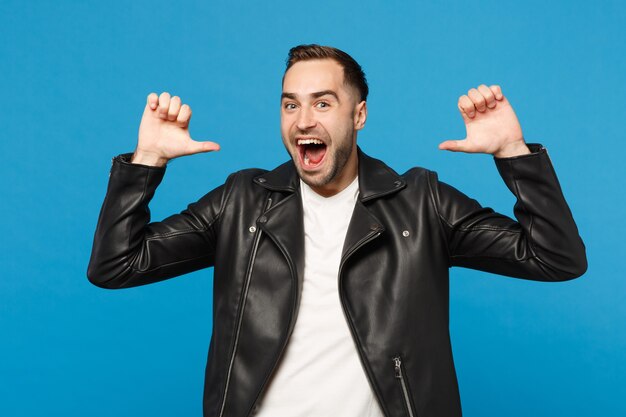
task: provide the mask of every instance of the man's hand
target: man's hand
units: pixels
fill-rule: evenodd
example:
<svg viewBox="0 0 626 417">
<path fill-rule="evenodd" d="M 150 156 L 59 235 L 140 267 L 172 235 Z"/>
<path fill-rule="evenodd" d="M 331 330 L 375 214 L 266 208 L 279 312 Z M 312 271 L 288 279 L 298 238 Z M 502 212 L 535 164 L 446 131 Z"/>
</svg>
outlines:
<svg viewBox="0 0 626 417">
<path fill-rule="evenodd" d="M 484 84 L 476 88 L 469 89 L 468 94 L 460 97 L 458 101 L 458 107 L 466 126 L 466 138 L 462 140 L 449 140 L 441 143 L 438 149 L 471 153 L 488 153 L 500 158 L 521 155 L 531 153 L 524 141 L 520 124 L 509 102 L 503 95 L 499 86 L 495 85 L 488 87 Z"/>
<path fill-rule="evenodd" d="M 191 109 L 187 104 L 181 105 L 181 100 L 178 96 L 170 97 L 170 93 L 164 92 L 159 96 L 155 93 L 149 94 L 140 125 L 137 146 L 131 162 L 140 164 L 156 166 L 163 166 L 170 160 L 180 156 L 219 150 L 220 146 L 213 142 L 198 142 L 191 139 L 188 129 L 189 122 L 192 114 Z"/>
</svg>

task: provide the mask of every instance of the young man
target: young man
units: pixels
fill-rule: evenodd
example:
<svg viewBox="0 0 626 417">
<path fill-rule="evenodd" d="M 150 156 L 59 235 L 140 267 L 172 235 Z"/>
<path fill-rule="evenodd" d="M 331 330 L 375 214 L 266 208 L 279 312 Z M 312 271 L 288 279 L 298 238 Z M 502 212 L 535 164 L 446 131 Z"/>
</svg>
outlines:
<svg viewBox="0 0 626 417">
<path fill-rule="evenodd" d="M 147 284 L 214 265 L 214 325 L 206 371 L 204 416 L 461 416 L 461 408 L 448 331 L 449 267 L 463 266 L 520 278 L 545 281 L 563 281 L 582 275 L 586 269 L 585 250 L 545 149 L 539 144 L 525 144 L 516 114 L 498 86 L 478 86 L 457 102 L 467 130 L 466 140 L 442 142 L 439 149 L 491 154 L 504 181 L 517 198 L 515 209 L 516 221 L 494 212 L 437 179 L 435 172 L 416 167 L 401 176 L 380 161 L 365 155 L 355 141 L 367 118 L 367 84 L 360 66 L 347 54 L 330 46 L 302 45 L 290 50 L 281 99 L 281 134 L 291 160 L 271 171 L 255 169 L 240 171 L 179 214 L 151 224 L 147 206 L 164 174 L 166 163 L 175 157 L 220 149 L 216 143 L 192 141 L 188 131 L 191 109 L 166 93 L 148 95 L 135 153 L 114 157 L 108 189 L 98 223 L 88 275 L 93 284 L 106 288 L 123 288 Z"/>
</svg>

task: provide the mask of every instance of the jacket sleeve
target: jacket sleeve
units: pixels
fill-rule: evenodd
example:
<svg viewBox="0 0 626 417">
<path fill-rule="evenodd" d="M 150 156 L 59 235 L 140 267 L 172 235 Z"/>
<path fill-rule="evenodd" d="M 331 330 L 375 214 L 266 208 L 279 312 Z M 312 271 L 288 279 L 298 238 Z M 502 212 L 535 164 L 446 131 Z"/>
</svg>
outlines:
<svg viewBox="0 0 626 417">
<path fill-rule="evenodd" d="M 490 208 L 484 208 L 477 202 L 447 184 L 438 181 L 435 174 L 430 176 L 441 225 L 448 244 L 450 265 L 470 268 L 515 277 L 540 281 L 563 281 L 581 276 L 588 269 L 585 248 L 562 191 L 546 149 L 538 144 L 528 144 L 532 153 L 508 158 L 494 158 L 499 173 L 517 200 L 514 206 L 514 214 L 517 221 L 495 212 Z"/>
<path fill-rule="evenodd" d="M 92 250 L 87 272 L 88 279 L 96 286 L 113 289 L 132 287 L 156 282 L 213 265 L 219 216 L 225 199 L 223 185 L 210 192 L 183 211 L 158 222 L 150 223 L 150 213 L 148 205 L 164 175 L 165 168 L 130 163 L 131 154 L 123 154 L 113 158 L 107 192 L 100 213 L 95 233 Z"/>
</svg>

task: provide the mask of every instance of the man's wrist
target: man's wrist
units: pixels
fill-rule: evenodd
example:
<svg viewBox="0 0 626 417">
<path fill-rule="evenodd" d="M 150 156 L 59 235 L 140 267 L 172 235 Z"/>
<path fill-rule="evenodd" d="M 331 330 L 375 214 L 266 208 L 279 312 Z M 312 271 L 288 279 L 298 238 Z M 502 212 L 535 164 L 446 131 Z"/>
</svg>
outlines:
<svg viewBox="0 0 626 417">
<path fill-rule="evenodd" d="M 513 143 L 503 147 L 493 154 L 494 157 L 499 158 L 506 158 L 529 154 L 532 153 L 524 141 L 520 142 Z"/>
<path fill-rule="evenodd" d="M 134 164 L 138 164 L 151 166 L 158 167 L 163 167 L 167 164 L 168 160 L 157 155 L 149 153 L 139 151 L 135 151 L 135 152 L 131 158 L 130 162 Z"/>
</svg>

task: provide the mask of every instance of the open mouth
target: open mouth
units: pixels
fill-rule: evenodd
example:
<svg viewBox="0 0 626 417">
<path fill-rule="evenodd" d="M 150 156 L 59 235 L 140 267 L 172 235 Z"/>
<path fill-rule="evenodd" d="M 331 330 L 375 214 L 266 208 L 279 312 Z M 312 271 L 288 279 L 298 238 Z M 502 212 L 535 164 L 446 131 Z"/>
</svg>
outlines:
<svg viewBox="0 0 626 417">
<path fill-rule="evenodd" d="M 303 167 L 309 169 L 313 169 L 319 167 L 323 162 L 327 149 L 327 145 L 322 141 L 316 138 L 297 139 L 297 147 L 300 158 L 300 161 Z"/>
</svg>

